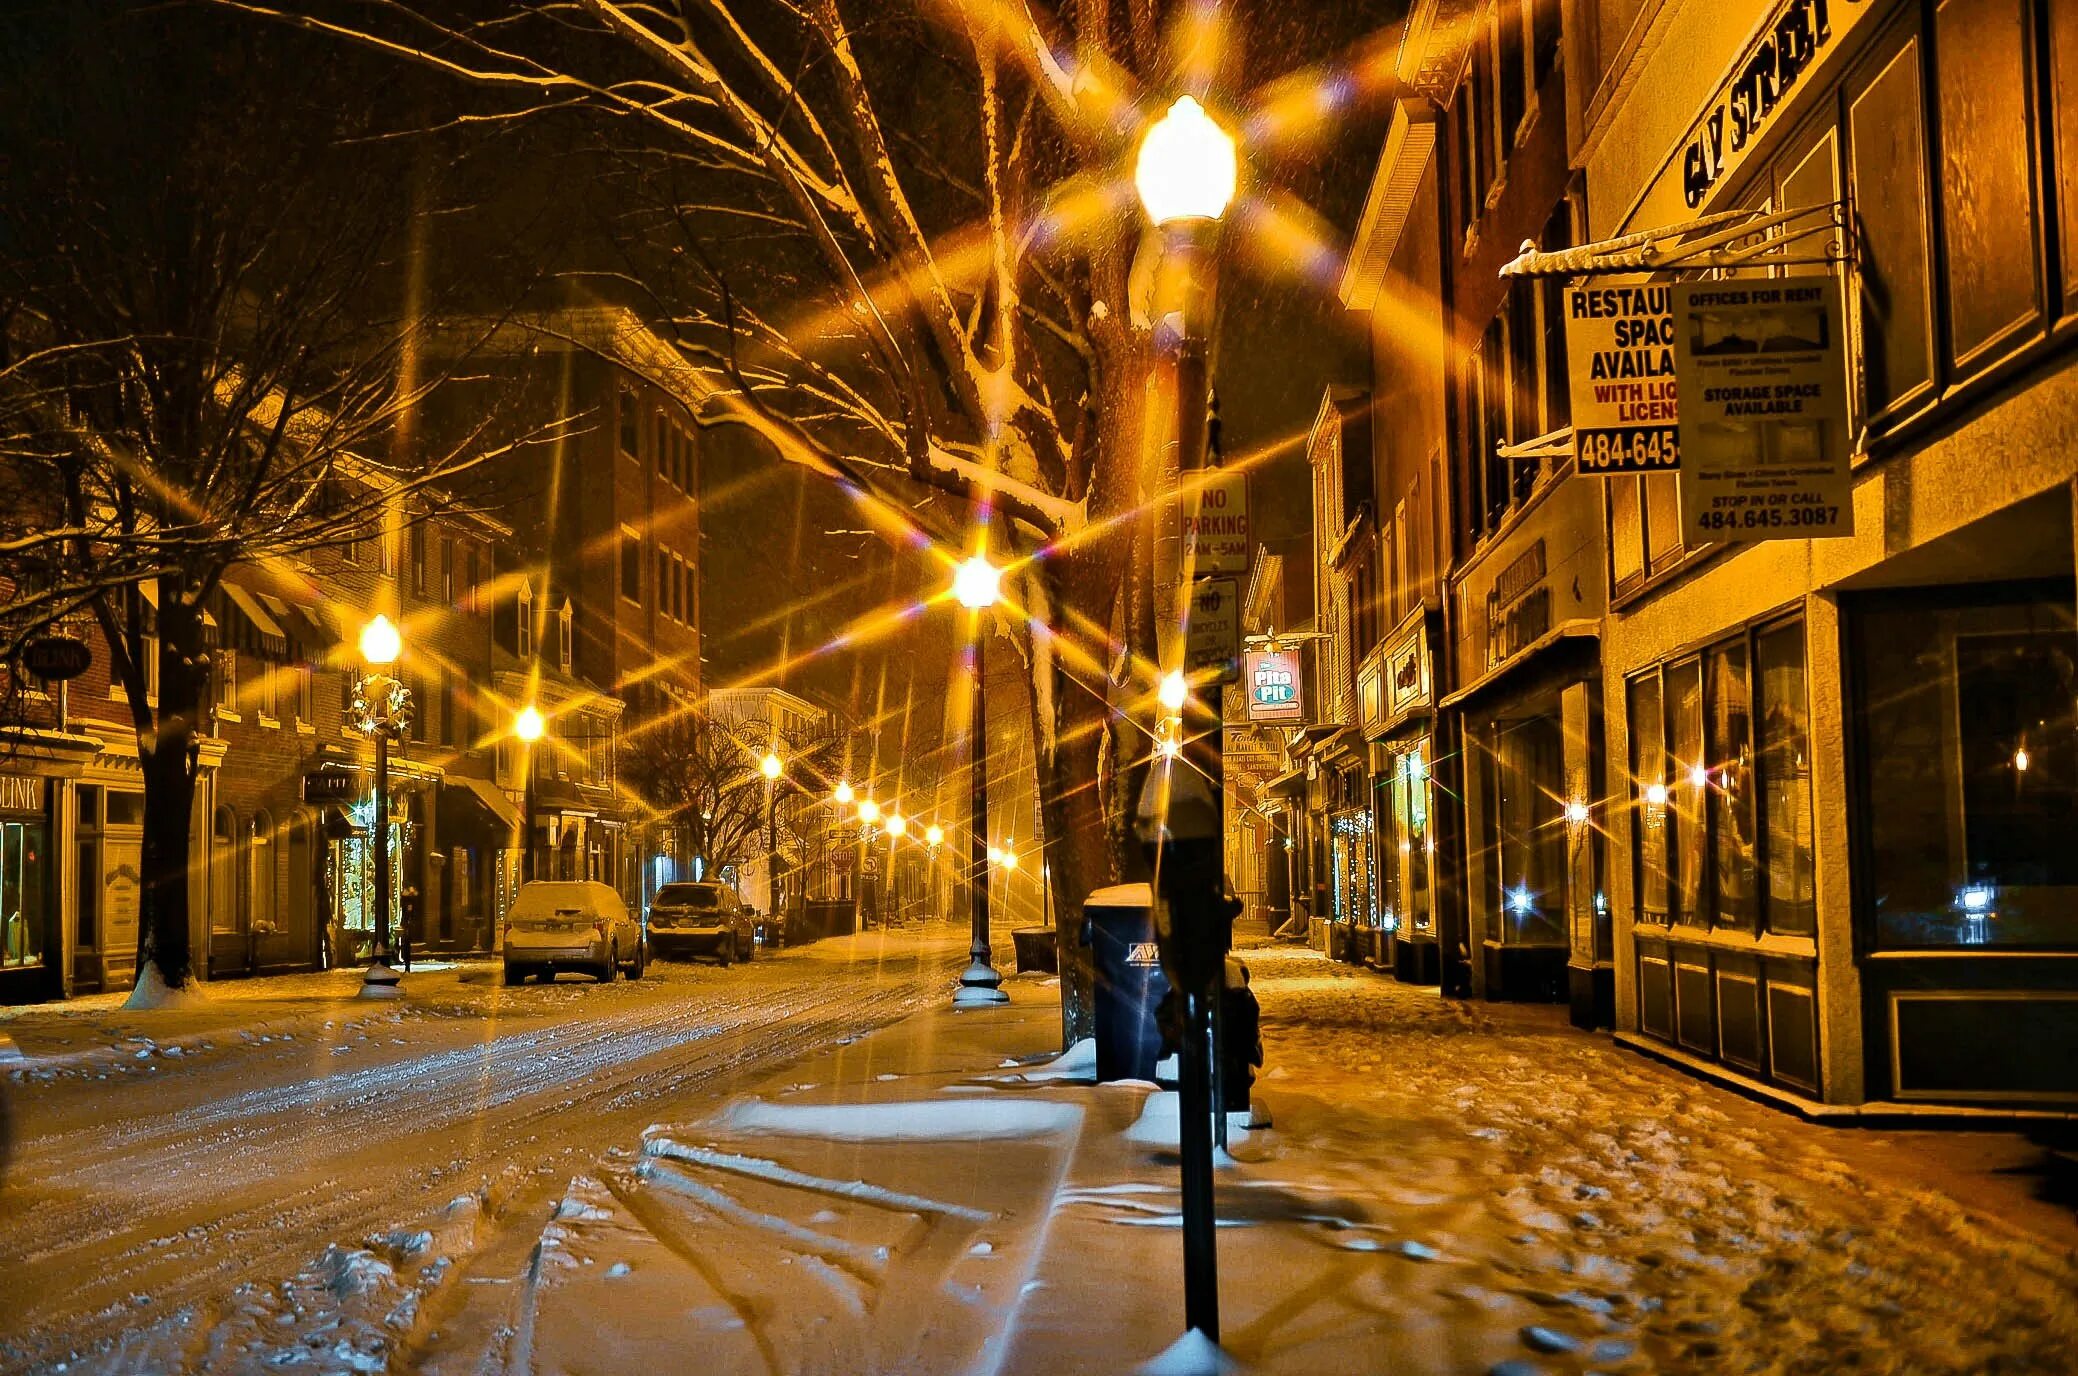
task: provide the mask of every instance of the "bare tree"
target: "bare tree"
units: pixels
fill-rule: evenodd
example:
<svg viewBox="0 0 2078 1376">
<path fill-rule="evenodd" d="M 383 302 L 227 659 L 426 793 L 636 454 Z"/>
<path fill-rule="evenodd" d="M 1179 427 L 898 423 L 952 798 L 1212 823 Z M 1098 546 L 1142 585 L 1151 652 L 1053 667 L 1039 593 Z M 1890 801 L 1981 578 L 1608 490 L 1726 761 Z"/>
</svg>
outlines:
<svg viewBox="0 0 2078 1376">
<path fill-rule="evenodd" d="M 1064 0 L 1055 14 L 1035 0 L 550 0 L 482 6 L 464 0 L 218 0 L 227 5 L 342 37 L 458 79 L 513 120 L 591 118 L 619 233 L 579 269 L 674 335 L 673 357 L 619 356 L 675 393 L 704 425 L 740 425 L 764 437 L 777 455 L 847 486 L 876 527 L 899 539 L 921 530 L 953 549 L 972 540 L 973 511 L 994 519 L 996 551 L 1026 558 L 1013 582 L 1019 612 L 983 629 L 1012 636 L 1027 664 L 1057 911 L 1075 912 L 1088 890 L 1139 864 L 1127 827 L 1132 779 L 1149 752 L 1140 711 L 1154 675 L 1156 604 L 1148 499 L 1158 490 L 1165 417 L 1148 403 L 1149 322 L 1133 307 L 1142 225 L 1127 172 L 1145 86 L 1205 88 L 1217 43 L 1202 5 L 1146 0 Z M 1087 973 L 1073 944 L 1064 943 L 1072 1033 L 1081 1036 Z"/>
<path fill-rule="evenodd" d="M 272 563 L 379 533 L 410 493 L 452 501 L 469 470 L 496 452 L 470 446 L 429 456 L 412 439 L 410 416 L 442 375 L 417 361 L 429 305 L 415 272 L 410 150 L 362 139 L 372 129 L 330 44 L 320 59 L 307 37 L 147 5 L 92 2 L 20 8 L 0 23 L 0 123 L 11 131 L 0 187 L 0 476 L 20 498 L 0 505 L 0 659 L 48 624 L 82 615 L 97 623 L 137 736 L 145 805 L 139 963 L 176 988 L 189 978 L 190 823 L 212 664 L 205 610 L 231 565 Z"/>
<path fill-rule="evenodd" d="M 631 736 L 623 770 L 631 787 L 653 811 L 652 820 L 682 832 L 703 875 L 767 854 L 768 807 L 775 787 L 782 806 L 773 810 L 783 822 L 775 839 L 778 851 L 797 860 L 805 856 L 810 839 L 787 824 L 794 810 L 783 805 L 794 789 L 837 777 L 843 751 L 843 734 L 828 729 L 786 738 L 692 712 L 656 719 Z M 776 786 L 765 779 L 759 765 L 767 750 L 776 750 L 786 762 L 786 775 Z"/>
</svg>

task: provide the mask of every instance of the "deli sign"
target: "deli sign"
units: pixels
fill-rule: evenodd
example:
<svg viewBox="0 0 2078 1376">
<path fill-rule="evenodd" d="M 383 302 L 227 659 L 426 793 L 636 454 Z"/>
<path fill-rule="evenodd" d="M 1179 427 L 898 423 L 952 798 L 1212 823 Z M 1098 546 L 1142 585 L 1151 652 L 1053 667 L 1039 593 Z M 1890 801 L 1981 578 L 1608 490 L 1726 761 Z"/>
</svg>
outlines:
<svg viewBox="0 0 2078 1376">
<path fill-rule="evenodd" d="M 1783 0 L 1766 26 L 1740 56 L 1731 73 L 1691 133 L 1681 156 L 1683 194 L 1690 209 L 1701 207 L 1712 189 L 1732 171 L 1798 82 L 1830 51 L 1837 37 L 1875 7 L 1864 0 Z"/>
</svg>

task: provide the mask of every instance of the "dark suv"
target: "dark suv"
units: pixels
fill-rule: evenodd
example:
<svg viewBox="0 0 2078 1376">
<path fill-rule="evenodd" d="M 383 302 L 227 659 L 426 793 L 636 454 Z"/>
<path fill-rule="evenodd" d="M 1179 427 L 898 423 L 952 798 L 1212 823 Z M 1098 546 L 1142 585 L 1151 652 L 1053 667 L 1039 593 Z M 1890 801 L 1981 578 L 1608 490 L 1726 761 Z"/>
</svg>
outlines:
<svg viewBox="0 0 2078 1376">
<path fill-rule="evenodd" d="M 658 957 L 709 955 L 725 966 L 737 959 L 751 960 L 756 952 L 756 915 L 729 884 L 709 881 L 685 881 L 662 884 L 649 904 L 648 938 L 650 951 Z"/>
</svg>

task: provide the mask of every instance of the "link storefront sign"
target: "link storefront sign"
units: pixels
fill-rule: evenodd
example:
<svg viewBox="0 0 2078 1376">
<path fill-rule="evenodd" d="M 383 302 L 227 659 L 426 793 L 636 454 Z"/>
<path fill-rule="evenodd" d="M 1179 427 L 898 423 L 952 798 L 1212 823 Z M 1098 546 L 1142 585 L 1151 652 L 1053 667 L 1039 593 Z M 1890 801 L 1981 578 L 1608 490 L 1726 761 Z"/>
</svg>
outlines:
<svg viewBox="0 0 2078 1376">
<path fill-rule="evenodd" d="M 1566 293 L 1566 320 L 1572 418 L 1580 473 L 1592 477 L 1677 470 L 1680 465 L 1677 398 L 1669 285 L 1575 287 Z"/>
<path fill-rule="evenodd" d="M 1247 692 L 1247 717 L 1254 722 L 1302 722 L 1305 716 L 1301 682 L 1300 656 L 1288 651 L 1252 651 L 1245 655 L 1244 676 Z"/>
<path fill-rule="evenodd" d="M 1683 404 L 1679 435 L 1685 459 L 1680 482 L 1683 537 L 1690 546 L 1711 542 L 1851 536 L 1853 521 L 1841 302 L 1838 281 L 1828 275 L 1684 284 L 1675 288 L 1676 361 Z"/>
</svg>

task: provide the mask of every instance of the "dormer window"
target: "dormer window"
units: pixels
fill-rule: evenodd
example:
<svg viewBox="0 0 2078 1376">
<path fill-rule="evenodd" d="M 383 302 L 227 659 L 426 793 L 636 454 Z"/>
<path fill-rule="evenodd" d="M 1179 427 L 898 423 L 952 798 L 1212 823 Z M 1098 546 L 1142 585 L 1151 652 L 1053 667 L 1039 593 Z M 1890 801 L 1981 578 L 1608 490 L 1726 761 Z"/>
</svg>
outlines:
<svg viewBox="0 0 2078 1376">
<path fill-rule="evenodd" d="M 523 581 L 517 596 L 516 652 L 521 659 L 531 658 L 533 652 L 533 593 L 530 580 Z"/>
</svg>

